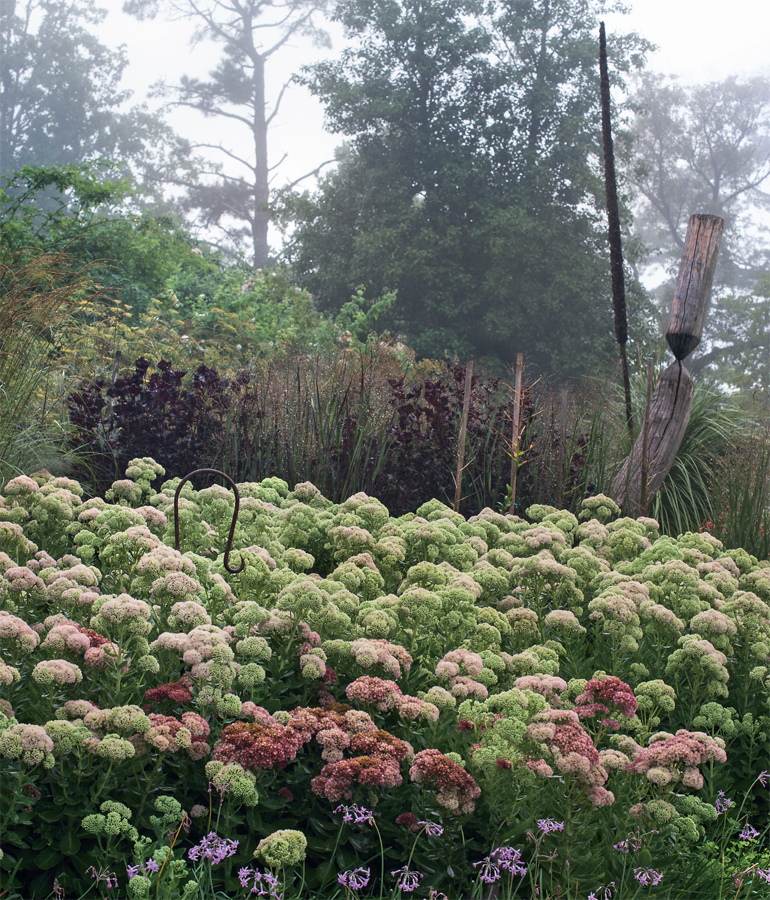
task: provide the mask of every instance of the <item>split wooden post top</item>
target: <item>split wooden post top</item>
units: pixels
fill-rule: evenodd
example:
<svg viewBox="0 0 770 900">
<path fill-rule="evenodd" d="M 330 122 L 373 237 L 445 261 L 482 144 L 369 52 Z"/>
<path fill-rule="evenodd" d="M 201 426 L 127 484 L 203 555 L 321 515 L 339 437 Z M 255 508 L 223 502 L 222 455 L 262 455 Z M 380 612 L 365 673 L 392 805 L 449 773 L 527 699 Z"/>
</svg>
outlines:
<svg viewBox="0 0 770 900">
<path fill-rule="evenodd" d="M 700 343 L 707 312 L 713 278 L 725 220 L 716 216 L 704 214 L 693 214 L 689 220 L 671 313 L 666 333 L 666 341 L 677 360 L 684 360 Z"/>
</svg>

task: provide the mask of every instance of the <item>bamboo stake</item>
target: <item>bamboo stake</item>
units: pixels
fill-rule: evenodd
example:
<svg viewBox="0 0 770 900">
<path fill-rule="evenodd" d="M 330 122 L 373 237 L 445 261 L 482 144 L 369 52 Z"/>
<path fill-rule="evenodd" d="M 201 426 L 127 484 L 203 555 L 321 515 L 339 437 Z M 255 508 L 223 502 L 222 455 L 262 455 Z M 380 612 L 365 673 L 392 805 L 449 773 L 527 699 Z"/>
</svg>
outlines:
<svg viewBox="0 0 770 900">
<path fill-rule="evenodd" d="M 625 398 L 627 426 L 632 443 L 634 439 L 634 432 L 628 364 L 625 346 L 628 338 L 621 236 L 610 110 L 610 87 L 607 62 L 605 29 L 604 22 L 600 22 L 600 70 L 602 127 L 605 169 L 605 182 L 613 304 L 616 338 L 619 346 Z"/>
<path fill-rule="evenodd" d="M 566 433 L 566 424 L 567 402 L 568 392 L 567 388 L 562 388 L 561 401 L 560 436 L 559 445 L 557 479 L 557 502 L 558 508 L 562 508 L 563 498 L 563 486 Z"/>
<path fill-rule="evenodd" d="M 511 480 L 511 502 L 508 514 L 515 515 L 516 485 L 520 436 L 520 426 L 522 401 L 523 361 L 523 353 L 518 353 L 516 361 L 513 424 L 512 447 Z"/>
<path fill-rule="evenodd" d="M 463 408 L 459 440 L 458 463 L 456 481 L 456 491 L 453 509 L 459 512 L 459 507 L 461 495 L 461 490 L 462 474 L 464 466 L 465 449 L 468 417 L 471 395 L 474 361 L 470 360 L 466 368 L 465 377 L 464 395 Z"/>
<path fill-rule="evenodd" d="M 641 463 L 642 467 L 641 480 L 641 512 L 643 516 L 647 516 L 648 506 L 649 438 L 650 410 L 652 393 L 653 369 L 653 362 L 651 357 L 647 358 L 647 378 L 646 401 L 643 426 L 642 458 Z"/>
</svg>

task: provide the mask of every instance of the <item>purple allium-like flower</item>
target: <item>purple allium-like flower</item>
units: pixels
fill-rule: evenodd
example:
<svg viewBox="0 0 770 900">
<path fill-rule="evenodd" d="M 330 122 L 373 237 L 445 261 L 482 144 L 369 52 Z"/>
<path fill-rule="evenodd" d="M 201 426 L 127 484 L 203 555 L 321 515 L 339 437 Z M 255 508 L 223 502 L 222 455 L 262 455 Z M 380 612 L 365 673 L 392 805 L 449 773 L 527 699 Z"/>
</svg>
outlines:
<svg viewBox="0 0 770 900">
<path fill-rule="evenodd" d="M 482 881 L 488 884 L 496 883 L 500 877 L 500 868 L 492 860 L 490 855 L 483 859 L 473 864 L 474 867 L 481 866 L 479 876 Z"/>
<path fill-rule="evenodd" d="M 444 830 L 442 826 L 437 823 L 426 821 L 418 821 L 415 825 L 423 826 L 426 833 L 430 836 L 441 836 Z"/>
<path fill-rule="evenodd" d="M 278 893 L 278 889 L 279 883 L 277 878 L 268 872 L 262 873 L 257 868 L 243 867 L 238 872 L 239 881 L 242 887 L 247 888 L 250 886 L 250 893 L 265 896 L 269 895 L 269 900 L 282 900 L 283 895 Z"/>
<path fill-rule="evenodd" d="M 598 888 L 596 891 L 589 894 L 587 900 L 612 900 L 613 894 L 612 890 L 615 886 L 615 882 L 613 881 L 606 886 Z"/>
<path fill-rule="evenodd" d="M 539 819 L 537 823 L 540 829 L 545 835 L 557 831 L 561 832 L 564 828 L 564 823 L 558 822 L 552 818 Z"/>
<path fill-rule="evenodd" d="M 655 886 L 660 883 L 663 877 L 663 874 L 651 868 L 645 867 L 638 867 L 634 869 L 634 878 L 643 886 Z"/>
<path fill-rule="evenodd" d="M 239 843 L 237 840 L 224 839 L 217 836 L 215 832 L 211 832 L 199 842 L 200 843 L 188 851 L 188 858 L 196 862 L 200 859 L 208 859 L 212 866 L 221 862 L 226 858 L 235 854 Z"/>
<path fill-rule="evenodd" d="M 348 870 L 338 875 L 338 882 L 345 887 L 355 891 L 365 888 L 368 884 L 370 879 L 370 869 L 361 867 L 354 870 Z"/>
<path fill-rule="evenodd" d="M 128 865 L 127 868 L 127 873 L 130 880 L 134 878 L 138 873 L 140 869 L 139 865 L 132 866 Z"/>
<path fill-rule="evenodd" d="M 526 866 L 521 863 L 521 851 L 508 846 L 504 846 L 495 850 L 491 855 L 495 862 L 504 870 L 512 874 L 523 876 L 527 871 Z"/>
<path fill-rule="evenodd" d="M 768 883 L 770 883 L 770 869 L 766 870 L 757 869 L 756 874 L 762 879 Z"/>
<path fill-rule="evenodd" d="M 759 835 L 759 831 L 748 823 L 746 823 L 743 828 L 739 835 L 740 840 L 745 841 L 753 840 L 755 838 Z"/>
<path fill-rule="evenodd" d="M 97 870 L 94 866 L 90 866 L 85 872 L 90 873 L 92 878 L 96 880 L 99 885 L 103 880 L 109 890 L 113 887 L 118 888 L 118 881 L 116 873 L 110 873 L 107 869 L 101 870 Z"/>
<path fill-rule="evenodd" d="M 410 871 L 406 865 L 399 869 L 391 872 L 391 876 L 398 876 L 396 888 L 404 892 L 411 892 L 417 889 L 420 881 L 424 876 L 420 873 L 416 871 Z"/>
<path fill-rule="evenodd" d="M 374 817 L 371 811 L 361 806 L 352 803 L 350 806 L 341 805 L 335 808 L 333 813 L 338 813 L 342 812 L 343 816 L 343 822 L 358 824 L 362 824 L 369 821 Z"/>
<path fill-rule="evenodd" d="M 763 770 L 759 775 L 757 780 L 759 781 L 763 788 L 767 786 L 767 781 L 770 776 L 767 770 Z"/>
<path fill-rule="evenodd" d="M 719 816 L 728 809 L 733 806 L 733 802 L 731 798 L 727 798 L 724 791 L 719 791 L 718 799 L 715 804 L 715 808 Z"/>
<path fill-rule="evenodd" d="M 146 864 L 146 869 L 155 873 L 157 873 L 160 868 L 158 864 L 154 859 L 149 859 Z"/>
</svg>

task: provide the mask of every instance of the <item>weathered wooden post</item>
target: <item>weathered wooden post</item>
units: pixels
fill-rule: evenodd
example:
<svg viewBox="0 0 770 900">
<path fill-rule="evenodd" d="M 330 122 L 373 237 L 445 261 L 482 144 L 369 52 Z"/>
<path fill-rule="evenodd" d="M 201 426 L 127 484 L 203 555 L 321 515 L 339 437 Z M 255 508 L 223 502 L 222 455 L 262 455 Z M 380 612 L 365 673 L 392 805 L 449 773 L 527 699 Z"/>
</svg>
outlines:
<svg viewBox="0 0 770 900">
<path fill-rule="evenodd" d="M 682 362 L 697 346 L 701 340 L 724 222 L 720 217 L 696 213 L 690 217 L 671 313 L 666 332 L 666 339 L 676 359 L 659 377 L 649 411 L 649 423 L 637 439 L 633 449 L 612 485 L 612 495 L 628 515 L 638 516 L 656 491 L 660 488 L 676 457 L 688 423 L 694 394 L 694 382 Z M 646 484 L 643 498 L 643 480 Z"/>
<path fill-rule="evenodd" d="M 472 387 L 474 361 L 470 360 L 465 370 L 464 398 L 459 439 L 459 443 L 455 498 L 453 508 L 455 512 L 459 511 L 459 507 L 461 499 L 462 479 L 462 475 L 464 467 L 466 436 Z"/>
<path fill-rule="evenodd" d="M 523 353 L 517 353 L 515 381 L 512 445 L 511 470 L 511 500 L 509 510 L 509 515 L 515 515 L 516 499 L 516 487 L 519 453 L 521 424 L 523 371 L 524 367 Z"/>
</svg>

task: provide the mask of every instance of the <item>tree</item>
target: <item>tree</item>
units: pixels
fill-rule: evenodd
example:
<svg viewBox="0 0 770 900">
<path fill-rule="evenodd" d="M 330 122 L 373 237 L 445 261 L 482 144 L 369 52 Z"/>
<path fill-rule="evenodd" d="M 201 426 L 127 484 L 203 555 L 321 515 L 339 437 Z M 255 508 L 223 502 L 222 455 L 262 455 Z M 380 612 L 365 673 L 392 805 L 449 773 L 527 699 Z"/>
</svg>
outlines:
<svg viewBox="0 0 770 900">
<path fill-rule="evenodd" d="M 172 280 L 183 272 L 190 291 L 209 277 L 211 268 L 219 272 L 221 265 L 195 238 L 185 224 L 173 213 L 135 204 L 137 188 L 118 166 L 101 160 L 77 165 L 41 167 L 26 166 L 8 178 L 0 179 L 0 265 L 31 264 L 41 253 L 52 255 L 64 253 L 71 262 L 88 271 L 109 296 L 117 296 L 137 315 L 145 309 L 152 298 L 160 296 Z"/>
<path fill-rule="evenodd" d="M 299 223 L 287 250 L 299 281 L 313 292 L 322 308 L 335 309 L 362 283 L 371 298 L 396 290 L 398 299 L 383 324 L 405 333 L 418 352 L 431 356 L 448 352 L 501 362 L 523 349 L 541 369 L 576 376 L 609 361 L 612 345 L 612 322 L 599 149 L 598 3 L 588 0 L 498 0 L 488 12 L 474 0 L 345 0 L 335 13 L 353 43 L 338 60 L 311 67 L 306 78 L 311 90 L 325 102 L 329 127 L 351 136 L 337 171 L 325 177 L 317 193 L 293 198 L 286 215 Z M 644 51 L 643 42 L 630 38 L 610 42 L 615 67 L 622 70 L 631 66 L 631 50 Z M 631 318 L 644 303 L 630 290 Z"/>
<path fill-rule="evenodd" d="M 685 88 L 672 78 L 646 72 L 639 80 L 632 102 L 637 112 L 631 131 L 630 151 L 627 160 L 627 174 L 638 195 L 636 226 L 650 249 L 658 251 L 657 259 L 675 265 L 682 253 L 689 215 L 698 211 L 724 217 L 725 229 L 714 285 L 750 289 L 770 260 L 766 242 L 767 228 L 760 227 L 757 212 L 769 208 L 770 196 L 766 188 L 770 174 L 770 80 L 758 76 L 743 82 L 735 77 Z"/>
<path fill-rule="evenodd" d="M 326 0 L 169 0 L 125 0 L 124 10 L 142 19 L 155 16 L 162 7 L 172 17 L 192 19 L 197 24 L 192 43 L 208 39 L 224 45 L 223 58 L 206 80 L 183 76 L 177 86 L 161 86 L 161 92 L 170 97 L 174 105 L 197 110 L 205 116 L 239 123 L 249 134 L 251 155 L 246 156 L 222 144 L 196 143 L 197 148 L 215 151 L 226 160 L 235 163 L 241 172 L 236 175 L 225 174 L 221 166 L 205 172 L 214 179 L 201 183 L 188 183 L 187 209 L 199 211 L 203 224 L 220 228 L 231 246 L 248 245 L 255 267 L 264 267 L 269 261 L 268 233 L 271 173 L 277 166 L 268 164 L 268 130 L 277 113 L 286 85 L 281 90 L 269 110 L 266 98 L 266 66 L 269 60 L 294 37 L 309 36 L 318 44 L 328 44 L 328 36 L 315 26 L 315 16 L 326 7 Z"/>
<path fill-rule="evenodd" d="M 127 62 L 123 47 L 113 51 L 102 44 L 90 30 L 101 23 L 106 13 L 95 6 L 94 0 L 5 0 L 0 6 L 0 175 L 9 175 L 25 165 L 45 166 L 77 164 L 100 157 L 123 161 L 147 185 L 156 187 L 172 152 L 183 155 L 184 150 L 161 120 L 141 106 L 122 111 L 131 94 L 119 87 Z"/>
</svg>

